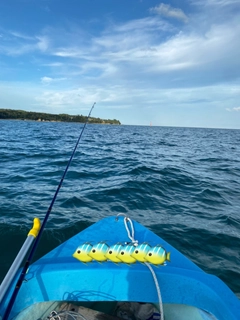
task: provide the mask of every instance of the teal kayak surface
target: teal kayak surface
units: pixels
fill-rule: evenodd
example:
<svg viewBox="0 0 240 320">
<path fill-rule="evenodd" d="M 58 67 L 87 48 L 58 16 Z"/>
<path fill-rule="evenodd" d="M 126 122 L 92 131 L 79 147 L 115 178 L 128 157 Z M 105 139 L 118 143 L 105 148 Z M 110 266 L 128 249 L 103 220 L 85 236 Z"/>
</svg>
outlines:
<svg viewBox="0 0 240 320">
<path fill-rule="evenodd" d="M 124 216 L 119 217 L 109 217 L 99 221 L 73 237 L 53 250 L 31 265 L 11 311 L 10 318 L 27 319 L 28 312 L 32 315 L 32 308 L 43 303 L 49 308 L 49 303 L 66 302 L 75 302 L 79 304 L 91 303 L 106 304 L 116 302 L 147 303 L 157 306 L 159 302 L 158 288 L 160 291 L 165 319 L 194 319 L 204 319 L 235 320 L 240 319 L 240 302 L 231 290 L 218 278 L 206 273 L 173 247 L 161 238 L 134 220 L 126 225 Z M 103 257 L 102 252 L 117 245 L 131 249 L 131 245 L 138 249 L 141 243 L 149 247 L 146 252 L 150 257 L 144 264 L 138 260 L 130 260 L 115 262 Z M 14 287 L 14 283 L 6 295 L 1 305 L 0 314 L 3 315 Z M 95 260 L 89 255 L 86 248 L 89 244 L 89 249 L 101 247 L 101 251 Z M 72 256 L 75 252 L 79 252 L 85 248 L 83 260 L 89 258 L 89 262 L 82 262 Z M 164 262 L 156 263 L 150 258 L 154 256 L 156 249 L 164 258 Z M 119 250 L 116 259 L 120 259 L 123 251 Z M 129 232 L 134 239 L 129 239 Z M 198 311 L 198 317 L 193 315 Z M 134 255 L 130 254 L 129 259 Z M 154 248 L 150 253 L 150 248 Z"/>
</svg>

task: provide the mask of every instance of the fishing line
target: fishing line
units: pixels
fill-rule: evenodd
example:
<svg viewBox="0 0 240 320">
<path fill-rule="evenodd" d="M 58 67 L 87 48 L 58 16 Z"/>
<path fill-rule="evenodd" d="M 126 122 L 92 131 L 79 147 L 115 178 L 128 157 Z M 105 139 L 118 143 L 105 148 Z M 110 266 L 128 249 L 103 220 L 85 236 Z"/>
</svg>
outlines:
<svg viewBox="0 0 240 320">
<path fill-rule="evenodd" d="M 40 238 L 44 229 L 56 199 L 63 182 L 74 155 L 80 141 L 85 128 L 87 124 L 90 117 L 92 111 L 96 103 L 94 101 L 94 103 L 91 108 L 83 127 L 81 131 L 77 141 L 74 149 L 68 162 L 64 172 L 57 188 L 55 193 L 44 219 L 38 235 L 31 249 L 27 259 L 24 265 L 14 290 L 9 302 L 2 320 L 7 320 L 9 315 L 11 311 L 16 298 L 19 291 L 23 282 L 28 269 L 38 245 L 40 240 Z"/>
</svg>

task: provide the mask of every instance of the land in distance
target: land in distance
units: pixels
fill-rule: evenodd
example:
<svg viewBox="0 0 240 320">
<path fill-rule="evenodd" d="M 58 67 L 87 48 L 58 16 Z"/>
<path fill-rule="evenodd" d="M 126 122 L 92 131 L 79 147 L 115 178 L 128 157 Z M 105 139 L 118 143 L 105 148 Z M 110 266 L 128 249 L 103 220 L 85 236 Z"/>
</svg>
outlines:
<svg viewBox="0 0 240 320">
<path fill-rule="evenodd" d="M 58 122 L 76 122 L 85 123 L 87 119 L 87 116 L 79 115 L 57 114 L 44 113 L 40 112 L 25 111 L 21 110 L 5 109 L 0 109 L 0 119 L 4 119 L 11 120 L 9 119 L 20 120 L 45 121 Z M 112 119 L 102 119 L 98 118 L 90 117 L 88 121 L 89 123 L 102 124 L 108 124 L 121 125 L 120 121 L 115 119 L 111 120 Z"/>
</svg>

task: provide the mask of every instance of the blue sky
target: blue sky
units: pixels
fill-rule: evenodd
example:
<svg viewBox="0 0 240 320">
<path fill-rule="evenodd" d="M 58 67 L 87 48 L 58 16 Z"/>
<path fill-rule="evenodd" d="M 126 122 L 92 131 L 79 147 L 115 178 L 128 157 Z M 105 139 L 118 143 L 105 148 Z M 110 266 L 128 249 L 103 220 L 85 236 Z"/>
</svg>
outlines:
<svg viewBox="0 0 240 320">
<path fill-rule="evenodd" d="M 92 116 L 103 118 L 120 120 L 122 124 L 201 127 L 240 128 L 240 0 L 175 0 L 163 2 L 152 0 L 3 0 L 0 3 L 0 108 L 6 108 L 55 113 L 82 114 L 87 115 L 93 101 L 97 103 Z"/>
</svg>

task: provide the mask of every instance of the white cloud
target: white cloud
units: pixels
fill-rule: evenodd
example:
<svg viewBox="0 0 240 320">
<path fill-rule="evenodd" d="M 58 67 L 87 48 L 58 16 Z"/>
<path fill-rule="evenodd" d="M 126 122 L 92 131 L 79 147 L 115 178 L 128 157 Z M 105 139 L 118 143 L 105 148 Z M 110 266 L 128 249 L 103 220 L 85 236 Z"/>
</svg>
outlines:
<svg viewBox="0 0 240 320">
<path fill-rule="evenodd" d="M 47 51 L 47 50 L 49 47 L 49 41 L 48 37 L 44 36 L 37 36 L 36 38 L 38 41 L 36 45 L 36 48 L 43 52 Z"/>
<path fill-rule="evenodd" d="M 85 86 L 82 88 L 78 88 L 70 90 L 50 90 L 41 92 L 35 99 L 39 104 L 52 108 L 58 108 L 64 106 L 68 106 L 72 108 L 80 105 L 84 105 L 88 106 L 95 101 L 102 102 L 111 102 L 119 100 L 119 94 L 113 92 L 116 92 L 116 87 L 113 87 L 106 88 L 101 86 Z"/>
<path fill-rule="evenodd" d="M 238 56 L 240 56 L 240 44 L 238 40 L 240 37 L 240 25 L 216 25 L 210 28 L 208 32 L 202 35 L 194 32 L 190 34 L 182 33 L 182 32 L 163 43 L 154 47 L 155 51 L 153 50 L 149 51 L 150 57 L 156 71 L 166 70 L 193 69 L 204 67 L 210 69 L 216 68 L 217 73 L 225 64 L 225 68 L 233 63 L 240 66 Z"/>
<path fill-rule="evenodd" d="M 240 111 L 240 107 L 234 107 L 233 110 L 236 111 Z"/>
<path fill-rule="evenodd" d="M 36 36 L 32 37 L 17 31 L 9 31 L 4 33 L 3 40 L 1 41 L 0 48 L 0 54 L 2 54 L 10 56 L 16 56 L 25 55 L 32 52 L 46 52 L 49 47 L 49 39 L 45 36 Z"/>
<path fill-rule="evenodd" d="M 47 77 L 46 76 L 41 78 L 41 82 L 44 84 L 50 84 L 53 80 L 53 78 Z"/>
<path fill-rule="evenodd" d="M 114 60 L 125 60 L 125 54 L 130 58 L 129 53 L 131 53 L 134 48 L 141 50 L 148 47 L 153 36 L 159 37 L 163 34 L 171 34 L 175 29 L 172 25 L 155 17 L 148 17 L 146 18 L 133 20 L 125 23 L 113 25 L 106 29 L 99 35 L 88 39 L 87 43 L 77 43 L 77 33 L 75 37 L 72 35 L 74 45 L 69 44 L 63 47 L 63 46 L 56 47 L 52 52 L 53 55 L 61 58 L 76 59 L 81 59 L 85 60 L 84 63 L 94 62 L 95 63 L 101 63 L 105 64 L 109 62 L 107 59 Z"/>
<path fill-rule="evenodd" d="M 174 30 L 173 26 L 167 22 L 162 20 L 157 17 L 158 18 L 152 17 L 145 17 L 147 18 L 136 19 L 126 22 L 122 24 L 112 26 L 111 29 L 112 32 L 126 33 L 127 32 L 142 32 L 144 29 L 144 32 L 153 32 L 160 31 L 169 32 Z"/>
<path fill-rule="evenodd" d="M 60 67 L 64 65 L 62 62 L 53 62 L 51 63 L 42 63 L 42 66 L 51 67 Z"/>
<path fill-rule="evenodd" d="M 9 56 L 16 56 L 25 54 L 31 52 L 33 49 L 32 45 L 28 45 L 23 44 L 19 45 L 6 45 L 2 44 L 1 46 L 0 44 L 0 54 L 6 55 Z"/>
<path fill-rule="evenodd" d="M 55 67 L 56 75 L 51 78 L 43 77 L 41 81 L 46 84 L 52 83 L 54 78 L 66 78 L 67 73 L 76 78 L 82 74 L 86 77 L 97 79 L 111 77 L 120 80 L 132 79 L 140 74 L 159 81 L 159 86 L 162 82 L 162 75 L 166 76 L 164 85 L 177 85 L 177 79 L 190 78 L 193 84 L 201 78 L 202 82 L 211 80 L 214 74 L 213 82 L 222 72 L 222 79 L 224 75 L 221 69 L 228 69 L 229 76 L 233 69 L 237 69 L 240 52 L 240 26 L 232 20 L 222 24 L 208 25 L 206 31 L 202 32 L 199 26 L 178 31 L 174 26 L 158 17 L 153 16 L 117 24 L 112 24 L 97 36 L 91 37 L 86 41 L 78 41 L 78 30 L 70 35 L 70 31 L 61 31 L 61 37 L 56 35 L 57 31 L 52 29 L 44 29 L 44 36 L 36 36 L 27 41 L 28 36 L 15 33 L 19 38 L 25 40 L 17 46 L 2 48 L 6 54 L 13 55 L 25 54 L 29 52 L 44 53 L 42 59 L 41 66 Z M 152 8 L 162 14 L 170 14 L 184 18 L 183 10 L 173 8 L 168 5 L 161 3 L 158 7 Z M 44 64 L 44 57 L 48 57 L 48 62 Z M 65 46 L 61 45 L 61 39 L 64 39 Z M 213 73 L 208 77 L 208 69 Z M 194 72 L 198 73 L 200 77 L 196 77 Z M 179 74 L 185 70 L 187 73 Z M 87 37 L 83 35 L 81 39 Z"/>
<path fill-rule="evenodd" d="M 157 6 L 150 9 L 150 12 L 155 13 L 159 15 L 167 17 L 176 19 L 181 20 L 184 22 L 188 22 L 188 18 L 186 14 L 180 9 L 178 8 L 174 8 L 167 4 L 161 3 L 161 4 Z"/>
<path fill-rule="evenodd" d="M 235 111 L 233 112 L 240 112 L 240 107 L 235 107 L 231 108 L 227 108 L 225 109 L 229 112 Z"/>
<path fill-rule="evenodd" d="M 57 82 L 66 80 L 68 78 L 53 78 L 45 76 L 41 78 L 41 83 L 45 85 L 48 85 L 54 82 Z"/>
<path fill-rule="evenodd" d="M 239 0 L 203 0 L 191 0 L 192 4 L 203 6 L 213 6 L 222 7 L 226 6 L 235 5 L 235 4 L 239 5 Z"/>
<path fill-rule="evenodd" d="M 205 82 L 212 83 L 216 81 L 224 81 L 225 72 L 221 70 L 227 70 L 228 78 L 235 79 L 237 67 L 240 67 L 240 62 L 238 58 L 240 55 L 240 44 L 238 40 L 240 37 L 240 26 L 232 22 L 228 22 L 230 23 L 214 25 L 208 28 L 207 32 L 202 33 L 195 30 L 188 32 L 183 31 L 173 34 L 169 37 L 156 41 L 156 33 L 147 31 L 143 28 L 133 38 L 131 32 L 127 33 L 113 32 L 93 39 L 91 44 L 88 49 L 81 58 L 87 55 L 87 60 L 79 60 L 79 68 L 89 73 L 97 67 L 98 71 L 97 77 L 104 76 L 112 76 L 118 79 L 132 79 L 141 76 L 147 77 L 149 82 L 154 77 L 155 81 L 157 80 L 159 85 L 164 84 L 164 86 L 183 84 L 181 80 L 173 83 L 173 79 L 185 79 L 191 86 L 198 85 Z"/>
<path fill-rule="evenodd" d="M 68 48 L 60 48 L 53 52 L 53 55 L 60 57 L 67 58 L 87 58 L 86 52 L 84 55 L 84 52 L 79 48 L 74 47 L 70 47 Z"/>
<path fill-rule="evenodd" d="M 62 92 L 46 91 L 47 92 L 43 92 L 42 95 L 35 98 L 37 102 L 44 105 L 45 106 L 53 108 L 53 107 L 60 106 L 66 106 L 71 104 L 75 102 L 74 101 L 69 94 L 69 93 Z"/>
<path fill-rule="evenodd" d="M 34 38 L 30 36 L 17 31 L 9 31 L 10 34 L 15 37 L 18 38 L 26 40 L 34 40 Z"/>
<path fill-rule="evenodd" d="M 132 79 L 139 76 L 139 74 L 147 76 L 149 81 L 153 77 L 158 80 L 159 86 L 163 81 L 162 75 L 164 74 L 165 80 L 164 85 L 177 85 L 176 79 L 189 79 L 191 82 L 191 86 L 206 81 L 210 83 L 224 80 L 225 74 L 222 70 L 227 70 L 228 78 L 235 79 L 237 67 L 240 67 L 240 62 L 238 58 L 240 55 L 240 44 L 238 40 L 240 37 L 240 25 L 233 20 L 222 24 L 209 25 L 206 31 L 202 32 L 200 28 L 177 31 L 172 26 L 169 32 L 165 33 L 165 24 L 154 17 L 146 19 L 134 20 L 120 25 L 112 26 L 97 37 L 90 38 L 88 45 L 70 45 L 65 47 L 53 49 L 52 54 L 59 57 L 68 59 L 63 67 L 66 73 L 66 67 L 72 76 L 78 76 L 82 74 L 97 79 L 111 76 L 120 80 Z M 180 74 L 180 72 L 187 71 L 187 73 Z M 159 36 L 161 29 L 163 34 Z"/>
</svg>

